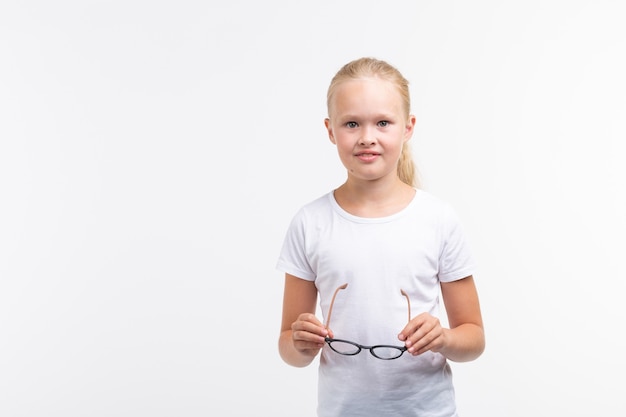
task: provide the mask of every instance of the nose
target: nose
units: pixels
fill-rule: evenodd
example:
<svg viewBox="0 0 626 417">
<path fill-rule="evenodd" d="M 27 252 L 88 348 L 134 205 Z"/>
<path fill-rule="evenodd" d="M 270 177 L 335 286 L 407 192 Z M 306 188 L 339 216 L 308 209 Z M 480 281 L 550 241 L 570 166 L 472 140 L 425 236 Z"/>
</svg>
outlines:
<svg viewBox="0 0 626 417">
<path fill-rule="evenodd" d="M 359 145 L 362 146 L 370 146 L 374 145 L 377 141 L 376 138 L 376 134 L 375 130 L 371 129 L 365 129 L 364 128 L 363 133 L 359 139 Z"/>
</svg>

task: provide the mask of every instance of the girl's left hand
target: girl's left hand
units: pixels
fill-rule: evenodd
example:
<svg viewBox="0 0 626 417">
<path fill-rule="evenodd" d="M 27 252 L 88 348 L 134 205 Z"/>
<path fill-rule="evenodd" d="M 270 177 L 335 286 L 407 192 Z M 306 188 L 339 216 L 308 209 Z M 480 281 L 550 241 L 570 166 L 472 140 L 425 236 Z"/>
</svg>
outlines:
<svg viewBox="0 0 626 417">
<path fill-rule="evenodd" d="M 421 313 L 410 321 L 401 332 L 398 336 L 399 340 L 404 342 L 408 352 L 413 355 L 418 355 L 428 351 L 438 352 L 445 347 L 446 341 L 446 330 L 442 327 L 438 318 L 426 313 Z"/>
</svg>

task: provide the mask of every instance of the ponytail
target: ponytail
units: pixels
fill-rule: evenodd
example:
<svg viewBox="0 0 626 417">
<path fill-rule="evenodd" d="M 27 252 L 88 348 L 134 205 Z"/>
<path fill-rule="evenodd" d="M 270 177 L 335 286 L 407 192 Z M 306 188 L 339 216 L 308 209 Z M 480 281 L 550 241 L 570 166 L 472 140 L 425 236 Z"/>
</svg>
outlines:
<svg viewBox="0 0 626 417">
<path fill-rule="evenodd" d="M 402 149 L 399 161 L 397 167 L 397 174 L 401 181 L 409 185 L 414 187 L 419 188 L 420 182 L 418 177 L 416 168 L 408 142 L 405 142 Z"/>
</svg>

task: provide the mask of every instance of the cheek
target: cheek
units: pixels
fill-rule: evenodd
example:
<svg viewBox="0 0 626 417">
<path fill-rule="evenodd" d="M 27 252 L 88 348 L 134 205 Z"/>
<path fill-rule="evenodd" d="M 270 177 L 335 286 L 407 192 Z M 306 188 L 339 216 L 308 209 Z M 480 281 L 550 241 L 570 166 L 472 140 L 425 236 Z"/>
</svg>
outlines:
<svg viewBox="0 0 626 417">
<path fill-rule="evenodd" d="M 341 152 L 345 152 L 346 149 L 350 149 L 352 148 L 352 144 L 344 138 L 335 136 L 333 139 L 333 143 L 336 145 L 337 149 Z"/>
<path fill-rule="evenodd" d="M 351 160 L 353 155 L 353 150 L 352 146 L 345 144 L 346 143 L 337 142 L 336 145 L 338 155 L 340 159 L 344 165 L 345 166 L 350 163 Z"/>
<path fill-rule="evenodd" d="M 337 145 L 337 149 L 340 155 L 347 157 L 351 157 L 354 149 L 352 145 L 344 142 L 343 143 L 339 142 Z"/>
</svg>

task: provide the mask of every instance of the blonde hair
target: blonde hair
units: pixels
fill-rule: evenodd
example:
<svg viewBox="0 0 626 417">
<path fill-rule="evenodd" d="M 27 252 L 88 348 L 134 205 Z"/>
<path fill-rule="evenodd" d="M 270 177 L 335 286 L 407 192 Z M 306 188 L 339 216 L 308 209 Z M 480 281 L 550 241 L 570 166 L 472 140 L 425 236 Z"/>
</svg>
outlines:
<svg viewBox="0 0 626 417">
<path fill-rule="evenodd" d="M 369 57 L 364 57 L 352 61 L 344 65 L 335 75 L 332 79 L 327 92 L 327 107 L 330 114 L 332 98 L 337 86 L 343 82 L 350 80 L 362 78 L 379 78 L 390 82 L 395 85 L 402 99 L 406 119 L 409 119 L 410 107 L 410 100 L 409 83 L 397 69 L 385 61 Z M 419 183 L 417 172 L 408 142 L 404 142 L 397 168 L 397 173 L 401 181 L 411 186 L 418 187 Z"/>
</svg>

